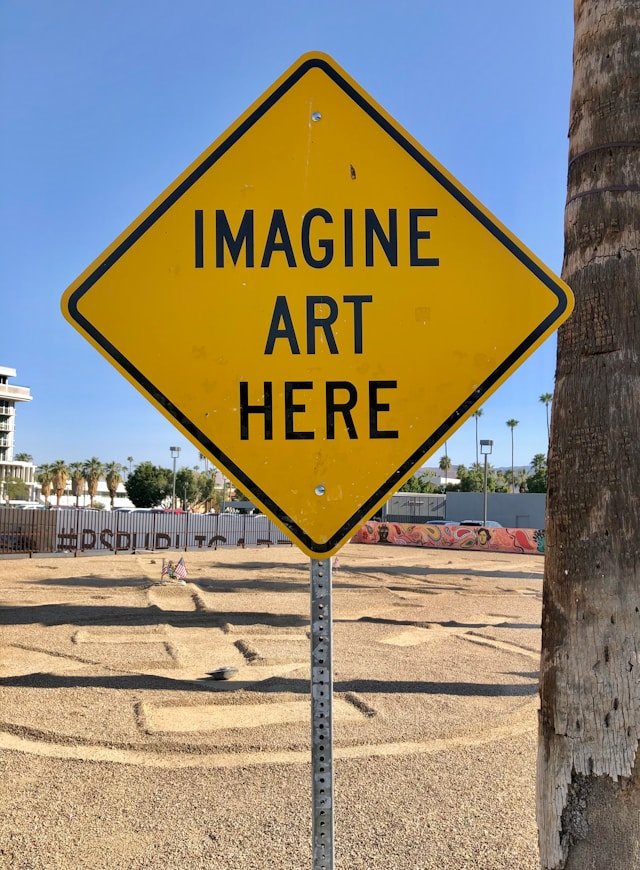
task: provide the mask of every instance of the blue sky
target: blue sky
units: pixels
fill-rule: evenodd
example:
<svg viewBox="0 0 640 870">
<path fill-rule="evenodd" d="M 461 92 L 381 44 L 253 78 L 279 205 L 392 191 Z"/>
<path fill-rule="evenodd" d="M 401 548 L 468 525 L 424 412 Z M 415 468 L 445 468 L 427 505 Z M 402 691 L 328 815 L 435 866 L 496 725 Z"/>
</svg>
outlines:
<svg viewBox="0 0 640 870">
<path fill-rule="evenodd" d="M 150 0 L 4 0 L 0 7 L 0 158 L 4 173 L 0 217 L 2 328 L 0 363 L 18 369 L 17 384 L 30 386 L 34 401 L 18 409 L 15 449 L 31 453 L 36 462 L 82 460 L 92 456 L 125 463 L 127 455 L 170 467 L 169 445 L 181 445 L 184 464 L 195 465 L 199 453 L 124 378 L 63 320 L 59 307 L 61 293 L 140 212 L 299 56 L 310 49 L 327 52 L 555 272 L 561 271 L 572 43 L 572 3 L 546 0 L 526 4 L 507 0 L 440 2 L 306 2 L 238 3 Z M 553 388 L 556 339 L 550 339 L 485 403 L 479 436 L 494 439 L 494 464 L 510 465 L 511 445 L 506 419 L 516 417 L 515 462 L 521 466 L 546 449 L 545 409 L 537 397 Z M 475 461 L 474 422 L 469 420 L 449 441 L 448 451 L 454 463 Z M 452 308 L 448 329 L 473 316 L 473 310 Z"/>
</svg>

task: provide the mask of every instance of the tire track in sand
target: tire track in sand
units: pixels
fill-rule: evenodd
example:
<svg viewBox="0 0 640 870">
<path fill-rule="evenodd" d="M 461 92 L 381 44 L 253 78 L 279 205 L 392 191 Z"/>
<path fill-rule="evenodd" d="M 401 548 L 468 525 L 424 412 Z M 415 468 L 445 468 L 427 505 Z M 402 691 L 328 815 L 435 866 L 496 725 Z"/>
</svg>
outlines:
<svg viewBox="0 0 640 870">
<path fill-rule="evenodd" d="M 7 732 L 0 732 L 0 749 L 55 759 L 104 763 L 125 764 L 150 768 L 228 768 L 277 764 L 310 764 L 310 751 L 281 751 L 242 753 L 215 752 L 192 754 L 172 752 L 160 753 L 156 750 L 147 751 L 99 746 L 68 745 L 31 739 Z M 362 745 L 334 748 L 334 759 L 364 759 L 372 757 L 419 755 L 471 748 L 533 732 L 537 728 L 536 710 L 538 701 L 533 701 L 520 708 L 519 715 L 510 722 L 470 735 L 462 735 L 416 742 L 412 741 Z"/>
</svg>

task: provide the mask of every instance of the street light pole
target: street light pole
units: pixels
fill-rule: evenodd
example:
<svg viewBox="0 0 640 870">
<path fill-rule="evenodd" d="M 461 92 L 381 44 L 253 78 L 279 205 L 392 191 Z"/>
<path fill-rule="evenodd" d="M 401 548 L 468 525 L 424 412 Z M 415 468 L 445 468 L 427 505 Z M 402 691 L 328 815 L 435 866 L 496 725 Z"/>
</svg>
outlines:
<svg viewBox="0 0 640 870">
<path fill-rule="evenodd" d="M 172 509 L 175 510 L 176 508 L 176 461 L 180 454 L 181 448 L 173 445 L 170 449 L 170 454 L 173 460 L 173 475 L 172 498 Z"/>
<path fill-rule="evenodd" d="M 483 514 L 483 525 L 486 526 L 487 522 L 488 490 L 487 482 L 488 474 L 488 456 L 492 453 L 493 441 L 491 440 L 480 440 L 480 449 L 481 453 L 484 457 L 484 491 Z"/>
</svg>

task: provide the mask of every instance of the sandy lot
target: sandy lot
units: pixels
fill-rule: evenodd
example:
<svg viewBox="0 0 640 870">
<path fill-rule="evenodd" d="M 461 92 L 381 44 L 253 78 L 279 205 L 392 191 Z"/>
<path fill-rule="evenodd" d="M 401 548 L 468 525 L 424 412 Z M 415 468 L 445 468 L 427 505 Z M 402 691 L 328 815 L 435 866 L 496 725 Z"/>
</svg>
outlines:
<svg viewBox="0 0 640 870">
<path fill-rule="evenodd" d="M 309 560 L 293 547 L 187 553 L 188 584 L 160 583 L 160 558 L 152 554 L 0 560 L 0 868 L 15 870 L 199 870 L 286 870 L 310 867 Z M 538 867 L 534 810 L 537 692 L 543 557 L 349 545 L 342 551 L 334 578 L 334 667 L 336 866 L 340 870 L 432 870 L 534 870 Z M 233 680 L 213 683 L 206 674 L 225 665 L 238 668 Z"/>
</svg>

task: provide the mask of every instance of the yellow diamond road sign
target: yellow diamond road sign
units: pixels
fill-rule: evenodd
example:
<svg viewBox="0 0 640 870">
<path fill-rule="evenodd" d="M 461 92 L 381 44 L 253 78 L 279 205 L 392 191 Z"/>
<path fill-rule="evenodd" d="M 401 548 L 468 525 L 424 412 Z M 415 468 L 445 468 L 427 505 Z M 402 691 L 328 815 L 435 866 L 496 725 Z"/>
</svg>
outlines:
<svg viewBox="0 0 640 870">
<path fill-rule="evenodd" d="M 571 313 L 572 293 L 329 57 L 316 53 L 302 57 L 208 149 L 81 275 L 63 296 L 64 315 L 137 388 L 313 558 L 335 553 L 349 536 Z"/>
</svg>

